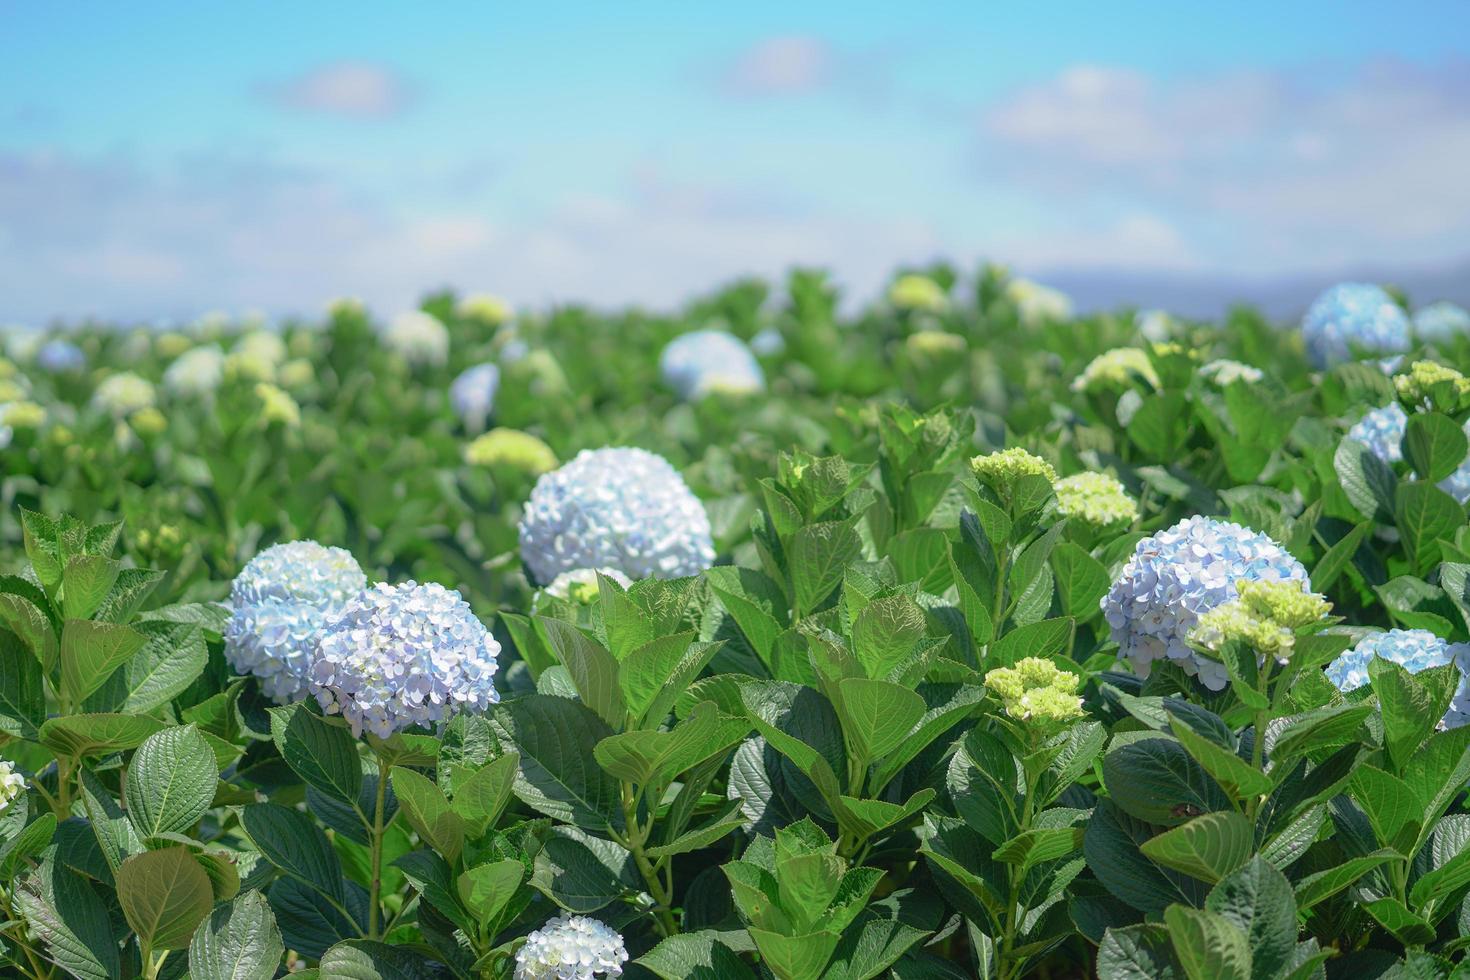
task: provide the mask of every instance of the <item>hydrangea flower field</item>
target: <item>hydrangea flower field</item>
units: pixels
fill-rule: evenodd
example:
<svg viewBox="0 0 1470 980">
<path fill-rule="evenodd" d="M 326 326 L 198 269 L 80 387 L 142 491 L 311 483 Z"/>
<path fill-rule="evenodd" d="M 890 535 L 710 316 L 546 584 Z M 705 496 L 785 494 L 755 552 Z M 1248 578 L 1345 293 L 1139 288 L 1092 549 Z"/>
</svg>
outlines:
<svg viewBox="0 0 1470 980">
<path fill-rule="evenodd" d="M 1273 323 L 1243 308 L 1214 323 L 1130 310 L 1082 317 L 1059 292 L 988 266 L 972 275 L 936 265 L 897 274 L 882 299 L 856 307 L 817 271 L 731 285 L 670 314 L 566 307 L 518 311 L 493 297 L 435 294 L 407 313 L 339 301 L 320 317 L 271 323 L 217 316 L 179 327 L 90 325 L 5 335 L 0 394 L 0 955 L 5 976 L 221 980 L 421 978 L 792 980 L 1462 978 L 1470 975 L 1470 378 L 1470 314 L 1369 284 L 1329 285 L 1299 322 Z"/>
</svg>

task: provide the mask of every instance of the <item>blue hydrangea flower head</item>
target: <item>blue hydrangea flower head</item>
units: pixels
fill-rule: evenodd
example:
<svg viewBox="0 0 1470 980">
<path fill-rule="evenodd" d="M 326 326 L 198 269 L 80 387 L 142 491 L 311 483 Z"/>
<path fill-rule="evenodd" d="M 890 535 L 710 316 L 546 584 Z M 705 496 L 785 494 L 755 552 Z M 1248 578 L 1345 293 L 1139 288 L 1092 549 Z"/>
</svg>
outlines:
<svg viewBox="0 0 1470 980">
<path fill-rule="evenodd" d="M 380 583 L 362 591 L 324 624 L 311 673 L 311 688 L 325 714 L 342 714 L 358 737 L 365 731 L 384 738 L 415 725 L 435 727 L 461 711 L 482 712 L 500 699 L 493 683 L 500 646 L 457 592 L 435 583 L 420 584 L 410 581 L 397 585 Z"/>
<path fill-rule="evenodd" d="M 684 400 L 696 400 L 716 391 L 746 393 L 764 390 L 765 381 L 761 367 L 745 343 L 730 333 L 720 330 L 700 330 L 681 335 L 668 343 L 660 357 L 660 371 L 664 382 Z"/>
<path fill-rule="evenodd" d="M 1447 340 L 1457 336 L 1470 334 L 1470 312 L 1456 304 L 1446 301 L 1439 301 L 1420 308 L 1413 316 L 1413 325 L 1416 336 L 1423 341 L 1434 341 Z"/>
<path fill-rule="evenodd" d="M 774 357 L 784 353 L 786 346 L 784 335 L 777 329 L 773 327 L 766 327 L 752 337 L 750 344 L 751 351 L 759 357 Z"/>
<path fill-rule="evenodd" d="M 1402 441 L 1407 430 L 1407 414 L 1397 401 L 1369 412 L 1348 430 L 1348 437 L 1363 444 L 1380 460 L 1390 465 L 1400 463 L 1403 459 Z M 1456 470 L 1437 485 L 1463 505 L 1470 500 L 1470 458 L 1466 459 Z M 1465 431 L 1470 437 L 1470 422 L 1466 422 Z"/>
<path fill-rule="evenodd" d="M 483 430 L 492 412 L 500 381 L 500 370 L 496 364 L 488 362 L 468 368 L 457 376 L 451 384 L 449 395 L 452 407 L 467 429 L 474 431 Z"/>
<path fill-rule="evenodd" d="M 605 448 L 583 451 L 565 465 L 540 477 L 525 507 L 519 526 L 520 551 L 526 567 L 537 583 L 549 583 L 563 572 L 586 568 L 613 569 L 635 580 L 651 577 L 673 578 L 691 575 L 711 566 L 715 557 L 710 523 L 703 507 L 675 469 L 661 456 L 637 448 Z"/>
<path fill-rule="evenodd" d="M 307 696 L 310 669 L 319 635 L 326 620 L 368 584 L 361 568 L 349 552 L 308 540 L 273 545 L 250 560 L 233 582 L 230 601 L 231 617 L 224 633 L 226 659 L 238 673 L 256 675 L 266 696 L 283 705 Z"/>
<path fill-rule="evenodd" d="M 1141 541 L 1101 604 L 1121 658 L 1127 660 L 1138 675 L 1148 677 L 1153 661 L 1169 659 L 1212 690 L 1222 690 L 1229 680 L 1223 664 L 1197 654 L 1187 640 L 1202 614 L 1237 596 L 1236 582 L 1244 580 L 1308 582 L 1304 566 L 1268 536 L 1234 523 L 1194 515 Z"/>
<path fill-rule="evenodd" d="M 36 354 L 36 363 L 44 370 L 51 373 L 67 373 L 78 372 L 84 369 L 86 364 L 85 354 L 75 343 L 57 337 L 45 343 Z"/>
<path fill-rule="evenodd" d="M 1411 345 L 1408 317 L 1384 289 L 1375 285 L 1349 282 L 1333 286 L 1319 296 L 1304 316 L 1301 327 L 1307 353 L 1316 366 L 1323 368 L 1354 359 L 1355 351 L 1384 354 L 1406 351 Z"/>
<path fill-rule="evenodd" d="M 1411 673 L 1451 663 L 1457 664 L 1461 675 L 1461 681 L 1454 699 L 1441 722 L 1446 727 L 1460 727 L 1470 720 L 1470 644 L 1451 644 L 1425 629 L 1394 629 L 1367 635 L 1352 649 L 1342 654 L 1326 667 L 1326 675 L 1341 691 L 1348 692 L 1370 684 L 1368 668 L 1376 655 L 1403 667 Z"/>
</svg>

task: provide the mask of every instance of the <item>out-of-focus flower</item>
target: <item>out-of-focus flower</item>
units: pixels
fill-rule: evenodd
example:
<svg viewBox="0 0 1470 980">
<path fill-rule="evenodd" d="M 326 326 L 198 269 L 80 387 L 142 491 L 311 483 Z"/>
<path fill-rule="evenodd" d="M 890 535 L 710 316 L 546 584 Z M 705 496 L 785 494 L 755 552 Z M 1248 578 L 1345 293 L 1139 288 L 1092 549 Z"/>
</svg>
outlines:
<svg viewBox="0 0 1470 980">
<path fill-rule="evenodd" d="M 36 353 L 36 363 L 42 369 L 50 373 L 70 373 L 82 371 L 86 365 L 85 353 L 75 344 L 60 337 L 46 342 Z"/>
<path fill-rule="evenodd" d="M 280 424 L 290 427 L 299 426 L 301 421 L 300 407 L 292 396 L 277 386 L 266 382 L 260 382 L 255 387 L 255 392 L 261 403 L 261 418 L 267 424 Z"/>
<path fill-rule="evenodd" d="M 466 369 L 455 378 L 449 390 L 449 399 L 456 414 L 469 431 L 481 431 L 492 413 L 500 381 L 500 369 L 496 364 L 487 362 Z"/>
<path fill-rule="evenodd" d="M 218 347 L 210 345 L 198 347 L 183 353 L 164 371 L 163 382 L 166 389 L 176 394 L 193 397 L 205 397 L 217 390 L 223 378 L 225 357 Z"/>
<path fill-rule="evenodd" d="M 784 336 L 778 329 L 771 327 L 766 327 L 755 334 L 750 341 L 750 349 L 756 356 L 765 358 L 779 356 L 785 351 L 786 345 Z"/>
<path fill-rule="evenodd" d="M 397 315 L 382 333 L 382 338 L 385 345 L 413 366 L 438 366 L 447 362 L 450 340 L 448 330 L 440 320 L 428 313 L 420 310 L 410 310 Z"/>
<path fill-rule="evenodd" d="M 167 331 L 157 335 L 154 339 L 154 349 L 160 357 L 171 360 L 180 356 L 193 347 L 194 342 L 192 338 L 185 334 L 175 331 Z"/>
<path fill-rule="evenodd" d="M 154 405 L 156 398 L 153 385 L 132 371 L 109 375 L 98 385 L 93 394 L 93 404 L 101 411 L 120 418 Z"/>
<path fill-rule="evenodd" d="M 340 297 L 330 301 L 327 308 L 328 318 L 337 319 L 360 318 L 366 316 L 367 308 L 364 302 L 359 297 Z"/>
<path fill-rule="evenodd" d="M 1054 468 L 1048 462 L 1018 447 L 1014 447 L 1000 451 L 976 456 L 971 459 L 971 469 L 978 478 L 999 493 L 1005 493 L 1019 479 L 1030 476 L 1042 477 L 1050 483 L 1055 483 L 1057 479 Z"/>
<path fill-rule="evenodd" d="M 6 379 L 0 379 L 0 403 L 7 403 L 22 400 L 27 396 L 25 387 L 16 380 Z"/>
<path fill-rule="evenodd" d="M 1376 285 L 1347 282 L 1331 287 L 1316 299 L 1304 317 L 1300 328 L 1308 355 L 1317 367 L 1324 368 L 1353 359 L 1357 351 L 1369 356 L 1406 351 L 1410 345 L 1408 318 L 1386 291 Z"/>
<path fill-rule="evenodd" d="M 1413 317 L 1414 332 L 1421 341 L 1442 341 L 1470 333 L 1470 312 L 1455 304 L 1447 301 L 1439 301 L 1420 308 Z"/>
<path fill-rule="evenodd" d="M 717 330 L 701 330 L 681 335 L 668 343 L 660 356 L 660 369 L 664 382 L 684 400 L 696 400 L 715 392 L 748 393 L 764 390 L 763 371 L 749 349 L 741 340 L 728 332 Z"/>
<path fill-rule="evenodd" d="M 625 575 L 615 569 L 608 568 L 600 569 L 583 568 L 561 573 L 544 589 L 547 594 L 579 604 L 587 604 L 599 596 L 598 574 L 608 577 L 626 589 L 632 585 L 632 581 Z"/>
<path fill-rule="evenodd" d="M 23 400 L 0 405 L 0 424 L 7 428 L 22 429 L 35 429 L 44 424 L 47 414 L 44 407 L 32 401 Z"/>
<path fill-rule="evenodd" d="M 1055 481 L 1054 486 L 1060 513 L 1067 517 L 1081 520 L 1097 528 L 1132 522 L 1138 516 L 1137 504 L 1127 493 L 1122 483 L 1109 474 L 1097 472 L 1085 472 Z"/>
<path fill-rule="evenodd" d="M 967 353 L 968 343 L 964 338 L 955 334 L 938 330 L 921 330 L 907 336 L 905 343 L 910 353 L 920 358 L 935 359 L 959 356 Z"/>
<path fill-rule="evenodd" d="M 1211 690 L 1223 690 L 1229 678 L 1223 665 L 1193 651 L 1188 638 L 1203 614 L 1237 596 L 1239 581 L 1308 581 L 1303 565 L 1269 537 L 1233 523 L 1195 515 L 1138 542 L 1133 556 L 1100 604 L 1122 658 L 1129 661 L 1138 675 L 1147 677 L 1155 660 L 1171 660 Z"/>
<path fill-rule="evenodd" d="M 1072 302 L 1065 293 L 1025 278 L 1013 278 L 1005 286 L 1005 296 L 1016 308 L 1021 322 L 1028 326 L 1035 326 L 1048 322 L 1068 320 L 1073 314 Z"/>
<path fill-rule="evenodd" d="M 1204 364 L 1199 370 L 1199 376 L 1222 388 L 1238 381 L 1253 384 L 1263 381 L 1264 373 L 1257 368 L 1237 361 L 1226 359 L 1217 359 Z"/>
<path fill-rule="evenodd" d="M 948 296 L 942 287 L 932 279 L 920 274 L 907 274 L 901 276 L 892 283 L 888 292 L 889 303 L 898 310 L 934 313 L 940 313 L 947 309 L 949 304 Z"/>
<path fill-rule="evenodd" d="M 1407 428 L 1407 414 L 1397 401 L 1369 412 L 1348 430 L 1347 437 L 1366 446 L 1371 453 L 1380 460 L 1391 465 L 1399 463 L 1404 459 L 1402 444 Z M 1463 504 L 1470 500 L 1470 458 L 1466 458 L 1456 470 L 1437 485 Z M 1466 422 L 1465 431 L 1470 438 L 1470 422 Z"/>
<path fill-rule="evenodd" d="M 466 445 L 464 452 L 465 462 L 472 466 L 505 467 L 538 476 L 556 468 L 558 461 L 556 455 L 545 442 L 531 434 L 508 428 L 498 427 L 479 436 Z"/>
<path fill-rule="evenodd" d="M 1049 660 L 1033 657 L 1020 659 L 1013 667 L 992 669 L 985 676 L 985 686 L 1001 700 L 1009 717 L 1043 728 L 1056 727 L 1083 716 L 1082 700 L 1077 693 L 1082 681 L 1078 675 L 1062 670 Z"/>
<path fill-rule="evenodd" d="M 1099 355 L 1089 362 L 1071 386 L 1074 391 L 1087 392 L 1128 387 L 1135 378 L 1141 378 L 1156 388 L 1160 383 L 1160 379 L 1147 353 L 1140 348 L 1126 347 L 1112 349 Z"/>
<path fill-rule="evenodd" d="M 254 557 L 233 581 L 230 600 L 231 617 L 224 633 L 226 659 L 237 673 L 256 675 L 266 696 L 283 705 L 305 697 L 309 691 L 310 670 L 320 633 L 328 617 L 336 613 L 367 586 L 366 576 L 348 551 L 306 540 L 274 545 Z"/>
<path fill-rule="evenodd" d="M 1453 700 L 1440 723 L 1443 727 L 1456 728 L 1470 722 L 1470 644 L 1450 644 L 1425 629 L 1393 629 L 1386 632 L 1368 634 L 1352 649 L 1342 654 L 1326 667 L 1326 675 L 1341 691 L 1348 692 L 1369 684 L 1371 680 L 1368 669 L 1375 656 L 1399 665 L 1412 673 L 1453 663 L 1457 665 L 1460 673 L 1460 682 Z"/>
<path fill-rule="evenodd" d="M 601 922 L 584 916 L 556 916 L 529 934 L 524 945 L 516 952 L 515 980 L 594 980 L 598 977 L 616 978 L 623 975 L 623 965 L 629 958 L 622 936 Z"/>
<path fill-rule="evenodd" d="M 1412 363 L 1409 372 L 1395 376 L 1394 383 L 1400 398 L 1409 403 L 1430 407 L 1433 403 L 1433 389 L 1441 385 L 1448 385 L 1456 395 L 1462 398 L 1470 394 L 1470 380 L 1458 371 L 1436 362 L 1421 360 Z"/>
<path fill-rule="evenodd" d="M 1241 581 L 1237 583 L 1238 597 L 1213 608 L 1201 615 L 1190 639 L 1199 647 L 1218 654 L 1228 642 L 1243 641 L 1261 655 L 1274 657 L 1283 665 L 1288 663 L 1295 644 L 1296 630 L 1324 619 L 1331 610 L 1331 604 L 1296 580 L 1277 581 Z"/>
<path fill-rule="evenodd" d="M 315 372 L 312 362 L 303 358 L 290 360 L 281 367 L 277 374 L 277 380 L 282 387 L 292 390 L 300 389 L 312 384 L 315 379 Z"/>
<path fill-rule="evenodd" d="M 502 298 L 489 294 L 472 294 L 463 298 L 457 305 L 456 312 L 461 318 L 477 321 L 491 326 L 495 326 L 510 320 L 514 314 L 510 305 Z"/>
<path fill-rule="evenodd" d="M 365 730 L 383 739 L 414 725 L 440 725 L 459 711 L 482 712 L 500 699 L 493 683 L 500 646 L 458 593 L 435 583 L 420 584 L 410 581 L 397 586 L 380 583 L 359 593 L 324 623 L 310 674 L 312 691 L 326 715 L 341 714 L 359 737 Z"/>
<path fill-rule="evenodd" d="M 25 777 L 16 771 L 12 763 L 6 760 L 0 760 L 0 813 L 8 808 L 12 802 L 23 795 L 25 791 L 26 781 Z"/>
<path fill-rule="evenodd" d="M 287 346 L 283 338 L 277 333 L 265 330 L 255 330 L 244 335 L 236 344 L 232 352 L 269 363 L 273 369 L 283 363 L 289 356 Z"/>
<path fill-rule="evenodd" d="M 674 468 L 660 456 L 635 448 L 605 448 L 583 451 L 569 463 L 539 479 L 524 510 L 519 527 L 521 557 L 537 582 L 550 582 L 563 572 L 586 568 L 612 568 L 634 579 L 691 576 L 711 566 L 715 557 L 710 524 L 704 508 Z"/>
<path fill-rule="evenodd" d="M 139 410 L 131 415 L 128 420 L 128 424 L 135 433 L 142 436 L 154 436 L 159 435 L 166 431 L 168 427 L 167 417 L 156 407 L 150 406 Z"/>
<path fill-rule="evenodd" d="M 1175 329 L 1176 321 L 1167 311 L 1159 309 L 1139 310 L 1135 316 L 1135 327 L 1146 340 L 1152 343 L 1161 343 L 1169 340 Z"/>
</svg>

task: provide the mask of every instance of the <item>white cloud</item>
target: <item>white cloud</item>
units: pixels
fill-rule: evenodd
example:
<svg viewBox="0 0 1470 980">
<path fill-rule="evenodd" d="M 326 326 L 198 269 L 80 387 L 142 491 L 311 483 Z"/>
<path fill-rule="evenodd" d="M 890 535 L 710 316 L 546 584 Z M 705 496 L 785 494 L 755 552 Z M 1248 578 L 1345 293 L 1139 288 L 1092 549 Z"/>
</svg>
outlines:
<svg viewBox="0 0 1470 980">
<path fill-rule="evenodd" d="M 367 119 L 391 117 L 407 109 L 414 99 L 413 87 L 393 69 L 384 65 L 359 61 L 343 61 L 317 67 L 283 82 L 265 87 L 264 93 L 276 104 L 289 109 Z"/>
<path fill-rule="evenodd" d="M 721 78 L 722 87 L 729 93 L 744 96 L 785 96 L 805 94 L 824 87 L 834 80 L 837 70 L 837 57 L 831 46 L 820 38 L 798 35 L 770 36 L 745 49 L 728 67 Z"/>
</svg>

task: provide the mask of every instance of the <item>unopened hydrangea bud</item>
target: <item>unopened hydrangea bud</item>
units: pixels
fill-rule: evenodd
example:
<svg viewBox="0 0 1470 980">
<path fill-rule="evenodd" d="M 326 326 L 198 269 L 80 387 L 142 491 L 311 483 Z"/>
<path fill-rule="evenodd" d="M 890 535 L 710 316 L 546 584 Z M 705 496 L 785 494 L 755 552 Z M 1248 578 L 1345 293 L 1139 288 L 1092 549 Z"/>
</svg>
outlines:
<svg viewBox="0 0 1470 980">
<path fill-rule="evenodd" d="M 186 334 L 171 330 L 157 335 L 154 340 L 154 349 L 161 358 L 172 359 L 179 357 L 191 348 L 194 343 L 193 339 Z"/>
<path fill-rule="evenodd" d="M 470 466 L 505 467 L 538 476 L 556 468 L 558 461 L 556 455 L 545 442 L 533 435 L 517 430 L 499 427 L 472 440 L 464 449 L 464 459 Z"/>
<path fill-rule="evenodd" d="M 905 343 L 911 355 L 933 359 L 946 358 L 962 355 L 969 349 L 965 338 L 955 334 L 938 330 L 920 330 L 908 336 Z"/>
<path fill-rule="evenodd" d="M 583 451 L 569 463 L 539 479 L 524 510 L 519 529 L 521 556 L 536 582 L 549 582 L 562 572 L 584 568 L 613 568 L 634 579 L 691 576 L 712 565 L 715 556 L 709 519 L 703 507 L 674 468 L 660 456 L 635 448 L 605 448 Z"/>
<path fill-rule="evenodd" d="M 1272 620 L 1293 631 L 1319 622 L 1329 615 L 1333 605 L 1325 597 L 1306 588 L 1305 583 L 1292 580 L 1242 580 L 1236 584 L 1239 602 L 1255 615 Z"/>
<path fill-rule="evenodd" d="M 1028 326 L 1035 326 L 1048 322 L 1067 320 L 1073 315 L 1072 301 L 1065 293 L 1025 278 L 1013 278 L 1005 286 L 1005 297 L 1015 305 L 1021 322 Z"/>
<path fill-rule="evenodd" d="M 1218 654 L 1228 642 L 1244 642 L 1261 655 L 1273 657 L 1284 663 L 1289 659 L 1295 636 L 1291 630 L 1269 619 L 1258 617 L 1239 600 L 1233 600 L 1211 609 L 1200 617 L 1190 637 L 1191 641 L 1199 647 Z"/>
<path fill-rule="evenodd" d="M 937 313 L 944 311 L 948 305 L 948 298 L 943 288 L 931 278 L 918 274 L 906 274 L 895 280 L 890 287 L 888 293 L 889 303 L 898 310 Z"/>
<path fill-rule="evenodd" d="M 4 760 L 0 760 L 0 811 L 7 809 L 13 801 L 22 796 L 25 792 L 26 778 L 15 770 L 11 762 Z"/>
<path fill-rule="evenodd" d="M 366 578 L 350 552 L 308 540 L 273 545 L 253 558 L 233 581 L 230 600 L 231 616 L 224 633 L 226 659 L 237 672 L 256 675 L 266 696 L 281 704 L 301 699 L 308 693 L 310 667 L 321 630 L 328 619 L 367 586 Z"/>
<path fill-rule="evenodd" d="M 1199 370 L 1199 376 L 1222 388 L 1237 382 L 1252 384 L 1260 382 L 1264 377 L 1263 372 L 1259 369 L 1235 360 L 1217 359 L 1204 364 Z"/>
<path fill-rule="evenodd" d="M 1410 347 L 1409 319 L 1387 292 L 1376 285 L 1348 282 L 1331 287 L 1316 299 L 1303 318 L 1301 329 L 1307 353 L 1317 367 L 1324 368 L 1350 360 L 1359 352 L 1369 355 L 1402 352 Z"/>
<path fill-rule="evenodd" d="M 455 378 L 450 387 L 449 398 L 453 410 L 467 429 L 474 431 L 482 430 L 492 412 L 500 382 L 500 369 L 495 363 L 486 362 L 466 369 Z"/>
<path fill-rule="evenodd" d="M 1081 677 L 1059 668 L 1049 660 L 1031 657 L 1020 660 L 1013 667 L 993 669 L 986 674 L 985 685 L 1001 700 L 1007 714 L 1015 719 L 1048 727 L 1056 726 L 1083 716 L 1082 699 L 1076 694 L 1081 685 Z"/>
<path fill-rule="evenodd" d="M 1051 464 L 1019 447 L 972 457 L 970 466 L 976 477 L 1000 494 L 1007 495 L 1016 482 L 1025 477 L 1035 476 L 1043 478 L 1050 483 L 1056 483 L 1056 473 Z"/>
<path fill-rule="evenodd" d="M 300 407 L 293 397 L 285 391 L 273 384 L 262 382 L 256 385 L 255 392 L 261 403 L 261 418 L 267 424 L 281 424 L 288 427 L 299 426 L 301 421 Z"/>
<path fill-rule="evenodd" d="M 1458 371 L 1433 361 L 1414 361 L 1407 373 L 1398 375 L 1393 379 L 1400 398 L 1409 404 L 1432 405 L 1432 389 L 1447 382 L 1461 399 L 1470 394 L 1470 380 Z"/>
<path fill-rule="evenodd" d="M 1117 478 L 1105 473 L 1087 472 L 1057 480 L 1054 485 L 1059 511 L 1063 516 L 1078 519 L 1098 528 L 1132 522 L 1138 515 L 1137 505 Z"/>
<path fill-rule="evenodd" d="M 500 646 L 457 592 L 434 583 L 420 585 L 410 580 L 397 586 L 380 583 L 361 592 L 324 623 L 310 674 L 311 688 L 326 715 L 342 714 L 356 736 L 368 731 L 382 739 L 415 725 L 430 726 L 441 724 L 460 711 L 482 712 L 500 699 L 493 683 Z"/>
<path fill-rule="evenodd" d="M 1151 386 L 1158 387 L 1160 379 L 1147 353 L 1139 348 L 1128 347 L 1112 349 L 1092 359 L 1070 386 L 1074 391 L 1089 392 L 1127 388 L 1135 378 L 1142 378 Z"/>
<path fill-rule="evenodd" d="M 1455 304 L 1447 301 L 1439 301 L 1423 307 L 1414 314 L 1413 321 L 1414 332 L 1421 341 L 1445 341 L 1457 336 L 1470 334 L 1470 312 Z"/>
<path fill-rule="evenodd" d="M 0 423 L 8 427 L 20 429 L 31 429 L 40 427 L 44 423 L 47 416 L 45 408 L 35 402 L 26 400 L 5 404 L 0 412 Z"/>
<path fill-rule="evenodd" d="M 1307 575 L 1303 565 L 1269 537 L 1236 524 L 1195 515 L 1138 542 L 1134 554 L 1100 603 L 1122 658 L 1130 662 L 1136 674 L 1147 677 L 1154 661 L 1168 659 L 1212 690 L 1223 690 L 1229 679 L 1223 665 L 1197 653 L 1189 645 L 1190 636 L 1202 615 L 1237 596 L 1239 583 L 1244 580 L 1292 580 L 1306 583 Z"/>
<path fill-rule="evenodd" d="M 513 316 L 513 310 L 505 300 L 497 296 L 482 293 L 467 295 L 457 304 L 456 312 L 462 319 L 474 320 L 493 326 L 506 322 Z"/>
<path fill-rule="evenodd" d="M 615 978 L 623 975 L 623 965 L 629 958 L 622 936 L 601 922 L 585 916 L 556 916 L 529 934 L 525 942 L 517 952 L 514 980 L 594 980 L 599 977 Z"/>
<path fill-rule="evenodd" d="M 447 329 L 441 321 L 427 312 L 412 310 L 400 314 L 394 318 L 382 334 L 383 343 L 412 366 L 436 366 L 444 364 L 447 360 L 450 340 Z"/>
<path fill-rule="evenodd" d="M 158 435 L 167 430 L 168 425 L 167 418 L 157 408 L 149 406 L 132 414 L 128 422 L 134 432 L 144 436 Z"/>
<path fill-rule="evenodd" d="M 282 365 L 277 375 L 277 379 L 280 385 L 288 389 L 299 389 L 311 384 L 315 379 L 315 370 L 310 360 L 299 358 L 289 361 Z"/>
<path fill-rule="evenodd" d="M 729 332 L 718 330 L 700 330 L 680 335 L 669 342 L 661 353 L 659 365 L 663 381 L 684 400 L 697 400 L 713 393 L 746 394 L 764 390 L 765 382 L 762 369 L 745 343 Z"/>
<path fill-rule="evenodd" d="M 1440 723 L 1443 727 L 1456 728 L 1470 722 L 1470 644 L 1459 643 L 1451 644 L 1425 629 L 1393 629 L 1386 632 L 1368 634 L 1352 649 L 1340 655 L 1326 669 L 1326 676 L 1344 693 L 1370 684 L 1371 678 L 1368 669 L 1375 656 L 1399 665 L 1411 673 L 1454 663 L 1460 672 L 1460 681 L 1455 696 Z"/>
</svg>

